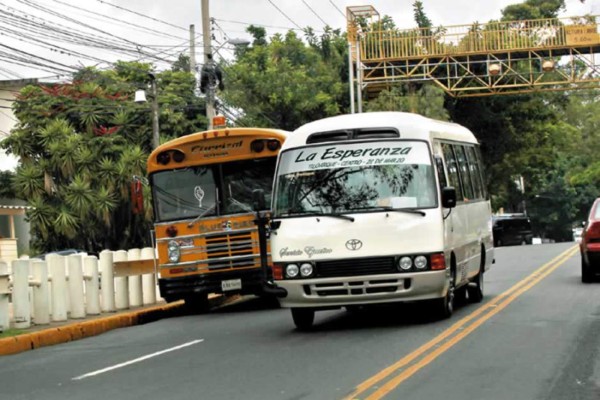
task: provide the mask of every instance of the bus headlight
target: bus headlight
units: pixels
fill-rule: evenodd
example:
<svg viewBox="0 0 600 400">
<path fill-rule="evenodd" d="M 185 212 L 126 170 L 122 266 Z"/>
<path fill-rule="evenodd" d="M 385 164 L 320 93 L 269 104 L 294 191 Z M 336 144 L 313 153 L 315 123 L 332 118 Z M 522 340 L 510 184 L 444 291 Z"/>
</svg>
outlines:
<svg viewBox="0 0 600 400">
<path fill-rule="evenodd" d="M 286 275 L 289 278 L 296 278 L 300 272 L 299 267 L 297 264 L 288 264 L 285 269 Z"/>
<path fill-rule="evenodd" d="M 406 271 L 409 270 L 412 266 L 412 261 L 410 257 L 406 256 L 399 258 L 398 265 L 399 269 Z"/>
<path fill-rule="evenodd" d="M 180 257 L 180 248 L 177 242 L 173 240 L 169 242 L 168 247 L 168 258 L 171 263 L 175 263 L 179 261 Z"/>
<path fill-rule="evenodd" d="M 422 270 L 426 268 L 427 266 L 427 259 L 426 257 L 421 255 L 422 256 L 417 256 L 414 261 L 415 267 L 420 270 Z"/>
<path fill-rule="evenodd" d="M 314 268 L 312 264 L 310 263 L 302 263 L 300 267 L 300 275 L 304 278 L 309 277 L 313 274 Z"/>
</svg>

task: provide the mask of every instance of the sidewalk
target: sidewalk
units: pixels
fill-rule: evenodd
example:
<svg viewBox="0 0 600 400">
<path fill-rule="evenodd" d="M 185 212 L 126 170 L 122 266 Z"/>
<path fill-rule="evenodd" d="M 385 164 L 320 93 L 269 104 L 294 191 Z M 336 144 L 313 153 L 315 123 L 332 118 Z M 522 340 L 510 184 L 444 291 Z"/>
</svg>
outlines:
<svg viewBox="0 0 600 400">
<path fill-rule="evenodd" d="M 156 305 L 148 306 L 91 316 L 81 319 L 72 319 L 62 322 L 56 322 L 46 325 L 34 325 L 23 333 L 15 336 L 0 338 L 0 356 L 18 353 L 38 348 L 81 339 L 97 335 L 114 329 L 144 324 L 162 319 L 184 314 L 184 305 L 183 301 L 168 303 L 163 302 Z M 226 298 L 219 295 L 215 295 L 209 298 L 212 308 L 236 301 L 236 297 Z"/>
</svg>

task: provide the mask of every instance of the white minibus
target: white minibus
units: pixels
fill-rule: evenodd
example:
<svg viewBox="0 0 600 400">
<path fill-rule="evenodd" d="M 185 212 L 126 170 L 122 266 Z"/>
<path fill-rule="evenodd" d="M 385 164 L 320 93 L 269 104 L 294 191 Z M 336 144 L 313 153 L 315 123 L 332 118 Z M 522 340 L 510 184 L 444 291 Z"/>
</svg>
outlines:
<svg viewBox="0 0 600 400">
<path fill-rule="evenodd" d="M 416 114 L 397 112 L 376 112 L 331 117 L 306 124 L 294 131 L 282 146 L 275 175 L 270 228 L 270 251 L 273 263 L 273 281 L 279 291 L 280 305 L 290 308 L 297 329 L 310 329 L 317 310 L 385 303 L 427 300 L 438 317 L 445 318 L 452 314 L 455 300 L 461 295 L 477 303 L 483 298 L 483 275 L 493 262 L 492 216 L 477 140 L 469 130 L 457 124 L 433 120 Z"/>
</svg>

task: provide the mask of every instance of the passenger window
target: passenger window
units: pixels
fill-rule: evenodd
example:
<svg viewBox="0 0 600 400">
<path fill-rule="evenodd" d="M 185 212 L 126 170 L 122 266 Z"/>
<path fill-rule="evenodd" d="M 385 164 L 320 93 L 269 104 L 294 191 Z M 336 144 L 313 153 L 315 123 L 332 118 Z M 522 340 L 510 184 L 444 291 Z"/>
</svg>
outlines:
<svg viewBox="0 0 600 400">
<path fill-rule="evenodd" d="M 436 155 L 434 158 L 438 175 L 439 184 L 440 188 L 441 189 L 447 186 L 448 186 L 448 184 L 446 176 L 444 169 L 443 160 L 441 157 Z"/>
<path fill-rule="evenodd" d="M 468 167 L 465 151 L 465 147 L 457 145 L 454 148 L 455 150 L 457 162 L 459 169 L 459 173 L 461 182 L 463 186 L 463 193 L 465 200 L 471 200 L 475 198 L 473 191 L 473 188 L 470 177 L 469 165 Z"/>
<path fill-rule="evenodd" d="M 463 193 L 462 188 L 459 177 L 458 168 L 454 152 L 452 148 L 453 146 L 447 143 L 442 144 L 443 149 L 444 159 L 445 159 L 448 173 L 448 177 L 447 175 L 449 185 L 455 187 L 457 199 L 463 199 Z"/>
<path fill-rule="evenodd" d="M 480 170 L 474 147 L 468 146 L 470 147 L 465 147 L 469 169 L 470 178 L 473 185 L 474 194 L 475 198 L 482 199 L 485 197 L 481 177 Z"/>
</svg>

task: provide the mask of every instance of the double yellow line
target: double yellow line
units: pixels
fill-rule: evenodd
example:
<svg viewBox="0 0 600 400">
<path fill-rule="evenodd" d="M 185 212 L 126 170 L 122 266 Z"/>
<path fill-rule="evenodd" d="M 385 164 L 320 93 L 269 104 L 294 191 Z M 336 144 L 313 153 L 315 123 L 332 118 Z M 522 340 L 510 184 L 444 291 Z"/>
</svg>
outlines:
<svg viewBox="0 0 600 400">
<path fill-rule="evenodd" d="M 356 400 L 361 399 L 370 400 L 381 399 L 418 371 L 423 368 L 474 331 L 489 319 L 501 311 L 521 295 L 530 289 L 550 274 L 575 254 L 579 248 L 573 246 L 544 265 L 506 291 L 480 307 L 472 313 L 457 322 L 437 336 L 408 355 L 359 384 L 351 394 L 343 400 Z"/>
</svg>

